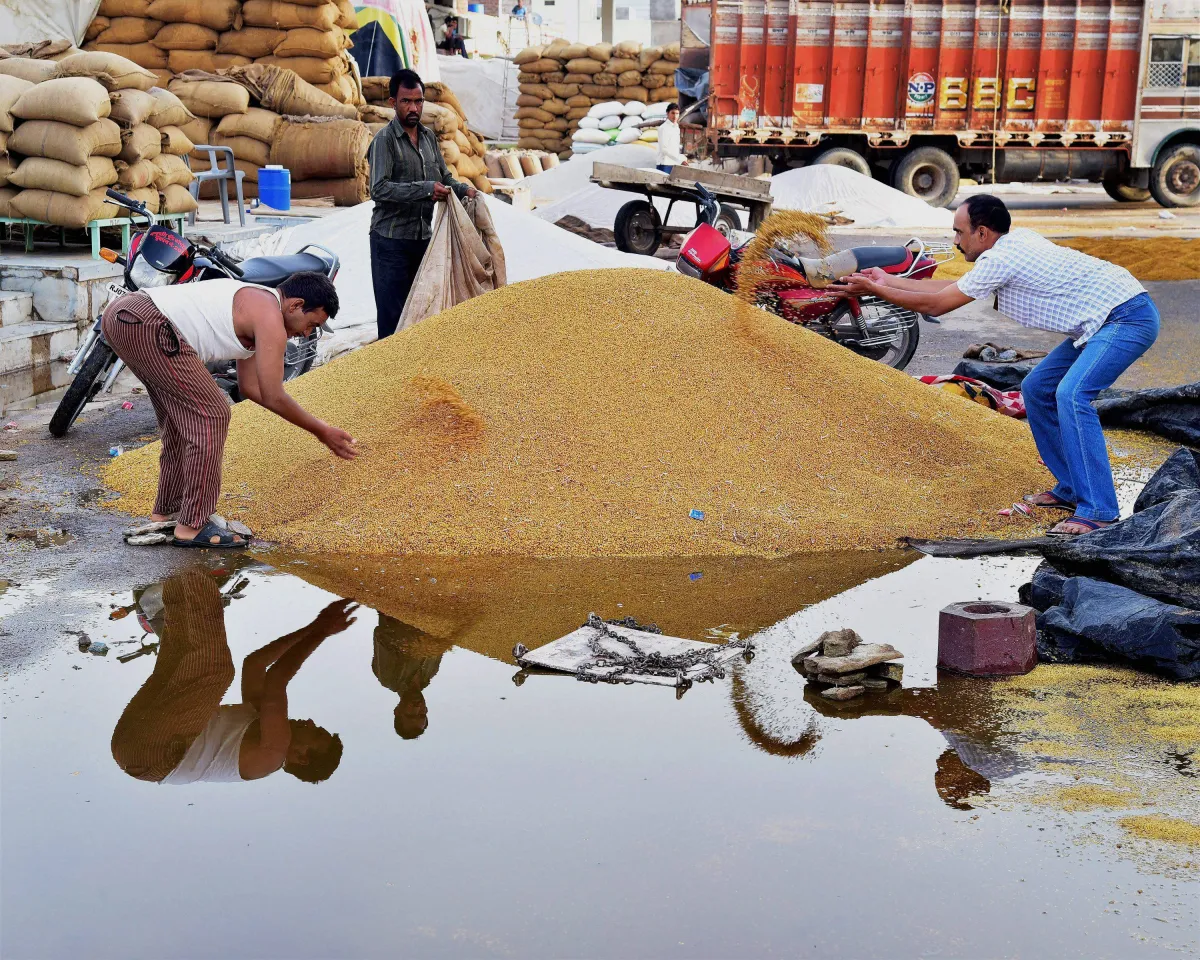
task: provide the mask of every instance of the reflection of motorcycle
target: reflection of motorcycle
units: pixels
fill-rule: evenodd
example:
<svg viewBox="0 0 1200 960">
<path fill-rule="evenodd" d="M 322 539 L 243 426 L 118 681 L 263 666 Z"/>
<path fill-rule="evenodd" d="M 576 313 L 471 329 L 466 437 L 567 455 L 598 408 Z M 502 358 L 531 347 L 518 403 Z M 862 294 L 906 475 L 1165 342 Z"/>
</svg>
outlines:
<svg viewBox="0 0 1200 960">
<path fill-rule="evenodd" d="M 762 277 L 757 283 L 755 302 L 761 308 L 837 342 L 861 356 L 903 370 L 916 351 L 919 340 L 918 314 L 873 297 L 858 297 L 827 289 L 831 283 L 857 271 L 877 266 L 893 276 L 918 279 L 931 278 L 938 264 L 953 258 L 951 244 L 913 239 L 903 246 L 853 248 L 818 259 L 799 257 L 781 241 L 767 249 L 768 262 L 760 266 Z M 732 238 L 715 226 L 721 208 L 712 193 L 697 183 L 702 222 L 684 239 L 677 262 L 679 272 L 733 293 L 746 247 L 752 235 Z"/>
<path fill-rule="evenodd" d="M 108 197 L 146 219 L 146 228 L 132 236 L 128 259 L 110 250 L 101 251 L 104 258 L 124 266 L 124 285 L 110 284 L 113 297 L 137 290 L 227 277 L 274 288 L 295 273 L 314 271 L 334 279 L 340 267 L 339 257 L 322 247 L 310 245 L 294 255 L 253 258 L 240 263 L 214 246 L 199 246 L 165 226 L 155 224 L 144 205 L 109 188 Z M 52 436 L 63 437 L 87 404 L 100 393 L 110 391 L 125 365 L 103 339 L 99 316 L 77 351 L 67 371 L 74 377 L 48 426 Z M 288 339 L 284 361 L 284 381 L 290 380 L 310 370 L 315 356 L 319 330 L 309 337 Z M 231 361 L 208 365 L 217 383 L 235 402 L 239 400 L 236 367 Z"/>
</svg>

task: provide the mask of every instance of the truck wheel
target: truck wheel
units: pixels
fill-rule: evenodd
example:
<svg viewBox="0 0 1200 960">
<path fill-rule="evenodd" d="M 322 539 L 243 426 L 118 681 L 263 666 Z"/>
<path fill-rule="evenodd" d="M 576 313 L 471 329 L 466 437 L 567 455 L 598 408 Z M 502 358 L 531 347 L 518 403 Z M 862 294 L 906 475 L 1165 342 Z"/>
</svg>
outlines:
<svg viewBox="0 0 1200 960">
<path fill-rule="evenodd" d="M 662 223 L 660 215 L 650 202 L 643 200 L 636 200 L 625 204 L 619 210 L 615 219 L 614 230 L 616 246 L 622 252 L 653 256 L 662 242 Z"/>
<path fill-rule="evenodd" d="M 1183 143 L 1170 148 L 1159 158 L 1152 169 L 1149 182 L 1150 193 L 1157 202 L 1164 207 L 1177 207 L 1194 206 L 1200 204 L 1200 144 Z"/>
<path fill-rule="evenodd" d="M 1125 203 L 1140 202 L 1150 199 L 1151 195 L 1148 189 L 1130 186 L 1121 175 L 1115 172 L 1106 173 L 1102 181 L 1103 189 L 1113 200 Z"/>
<path fill-rule="evenodd" d="M 897 164 L 894 179 L 894 187 L 907 194 L 923 200 L 935 207 L 945 207 L 953 200 L 959 189 L 960 176 L 956 162 L 946 151 L 935 147 L 920 147 L 906 154 Z"/>
<path fill-rule="evenodd" d="M 850 148 L 833 148 L 823 152 L 817 156 L 813 162 L 815 164 L 831 164 L 849 168 L 870 178 L 871 174 L 870 166 L 867 161 L 862 155 Z"/>
</svg>

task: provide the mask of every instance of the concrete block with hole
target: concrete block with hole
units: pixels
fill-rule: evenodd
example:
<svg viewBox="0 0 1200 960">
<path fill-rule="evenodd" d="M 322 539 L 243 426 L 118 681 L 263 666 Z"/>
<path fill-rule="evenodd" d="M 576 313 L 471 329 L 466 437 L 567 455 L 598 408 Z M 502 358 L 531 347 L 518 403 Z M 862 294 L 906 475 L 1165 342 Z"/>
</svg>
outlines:
<svg viewBox="0 0 1200 960">
<path fill-rule="evenodd" d="M 1036 636 L 1036 615 L 1033 609 L 1019 604 L 995 601 L 974 601 L 953 604 L 940 611 L 938 668 L 973 676 L 1003 676 L 1029 673 L 1037 663 Z"/>
</svg>

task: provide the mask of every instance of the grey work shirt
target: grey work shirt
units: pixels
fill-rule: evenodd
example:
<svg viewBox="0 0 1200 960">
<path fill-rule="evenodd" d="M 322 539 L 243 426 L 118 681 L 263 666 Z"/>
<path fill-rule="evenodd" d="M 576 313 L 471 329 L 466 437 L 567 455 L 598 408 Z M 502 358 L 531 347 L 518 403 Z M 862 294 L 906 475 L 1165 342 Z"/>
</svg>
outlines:
<svg viewBox="0 0 1200 960">
<path fill-rule="evenodd" d="M 375 203 L 371 223 L 371 232 L 392 239 L 427 239 L 431 237 L 431 224 L 434 207 L 433 190 L 435 183 L 440 183 L 454 190 L 461 200 L 466 198 L 470 186 L 456 180 L 447 167 L 438 147 L 435 134 L 423 125 L 418 126 L 419 151 L 398 118 L 394 118 L 376 134 L 371 143 L 368 154 L 370 169 L 370 194 Z"/>
</svg>

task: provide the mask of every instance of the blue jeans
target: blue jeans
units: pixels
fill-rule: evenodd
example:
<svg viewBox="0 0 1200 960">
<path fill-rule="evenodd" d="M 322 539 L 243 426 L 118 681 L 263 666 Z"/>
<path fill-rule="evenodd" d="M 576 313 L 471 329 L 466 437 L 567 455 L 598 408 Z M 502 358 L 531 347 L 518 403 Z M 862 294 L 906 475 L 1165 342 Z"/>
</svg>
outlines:
<svg viewBox="0 0 1200 960">
<path fill-rule="evenodd" d="M 1113 382 L 1154 343 L 1159 331 L 1159 314 L 1150 296 L 1144 292 L 1113 309 L 1100 329 L 1079 349 L 1068 338 L 1041 361 L 1025 379 L 1021 387 L 1032 432 L 1041 457 L 1058 482 L 1052 493 L 1066 502 L 1077 504 L 1075 516 L 1105 523 L 1119 518 L 1119 510 L 1103 431 L 1092 401 Z"/>
<path fill-rule="evenodd" d="M 665 165 L 661 164 L 657 165 L 657 169 L 662 172 L 666 174 L 670 174 L 673 168 L 673 165 Z"/>
</svg>

